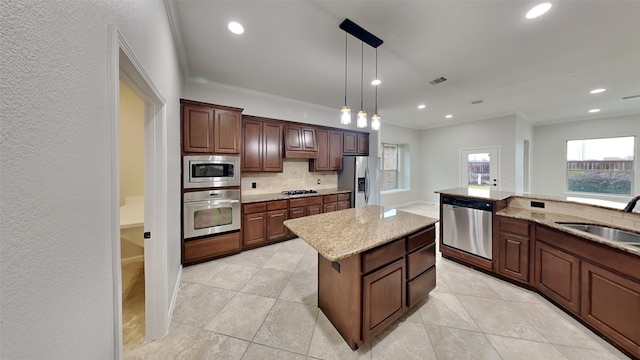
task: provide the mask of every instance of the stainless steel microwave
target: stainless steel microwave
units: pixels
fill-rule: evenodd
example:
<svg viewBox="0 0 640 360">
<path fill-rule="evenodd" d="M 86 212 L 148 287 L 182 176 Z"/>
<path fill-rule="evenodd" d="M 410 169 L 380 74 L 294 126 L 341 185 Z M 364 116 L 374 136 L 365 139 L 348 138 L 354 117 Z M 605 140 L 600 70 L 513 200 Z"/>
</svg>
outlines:
<svg viewBox="0 0 640 360">
<path fill-rule="evenodd" d="M 185 189 L 192 188 L 204 188 L 221 187 L 240 186 L 240 157 L 230 156 L 183 156 L 183 186 Z"/>
</svg>

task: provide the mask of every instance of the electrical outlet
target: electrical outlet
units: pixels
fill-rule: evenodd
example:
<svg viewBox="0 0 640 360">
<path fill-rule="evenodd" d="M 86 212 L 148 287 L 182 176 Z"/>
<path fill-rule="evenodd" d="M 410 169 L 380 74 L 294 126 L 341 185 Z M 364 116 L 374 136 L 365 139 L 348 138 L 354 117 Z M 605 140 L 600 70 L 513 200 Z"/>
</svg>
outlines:
<svg viewBox="0 0 640 360">
<path fill-rule="evenodd" d="M 321 181 L 318 177 L 317 182 L 318 185 L 321 184 Z"/>
<path fill-rule="evenodd" d="M 255 188 L 253 189 L 257 188 L 257 183 L 256 182 L 252 182 L 252 188 Z"/>
</svg>

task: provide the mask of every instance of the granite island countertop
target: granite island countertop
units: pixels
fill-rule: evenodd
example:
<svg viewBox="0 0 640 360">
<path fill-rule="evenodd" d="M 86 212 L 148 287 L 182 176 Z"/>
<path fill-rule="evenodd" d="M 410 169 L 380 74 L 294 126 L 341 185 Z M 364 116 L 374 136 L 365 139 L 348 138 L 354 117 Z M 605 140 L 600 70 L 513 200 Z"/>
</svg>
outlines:
<svg viewBox="0 0 640 360">
<path fill-rule="evenodd" d="M 249 195 L 241 195 L 241 203 L 246 204 L 251 203 L 280 200 L 294 199 L 299 198 L 317 196 L 329 195 L 345 193 L 350 193 L 353 191 L 344 189 L 336 188 L 331 189 L 316 189 L 317 193 L 290 196 L 288 195 L 284 195 L 279 192 L 275 193 L 269 193 Z"/>
<path fill-rule="evenodd" d="M 364 207 L 354 208 L 304 217 L 285 221 L 284 225 L 315 249 L 321 255 L 329 261 L 337 261 L 379 246 L 435 224 L 440 220 L 393 209 L 386 209 L 381 206 L 371 205 Z"/>
</svg>

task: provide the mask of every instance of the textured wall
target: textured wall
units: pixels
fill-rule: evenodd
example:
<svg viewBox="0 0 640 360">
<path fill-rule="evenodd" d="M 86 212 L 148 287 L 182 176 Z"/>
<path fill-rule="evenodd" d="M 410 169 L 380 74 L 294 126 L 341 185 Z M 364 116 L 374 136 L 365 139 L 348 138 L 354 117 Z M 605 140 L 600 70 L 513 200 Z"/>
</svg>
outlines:
<svg viewBox="0 0 640 360">
<path fill-rule="evenodd" d="M 108 25 L 116 24 L 167 102 L 168 128 L 167 151 L 169 155 L 167 176 L 170 213 L 167 228 L 169 239 L 177 240 L 169 248 L 169 291 L 173 290 L 179 269 L 179 113 L 178 100 L 182 85 L 163 3 L 159 1 L 27 1 L 5 0 L 0 3 L 1 24 L 0 29 L 0 117 L 0 207 L 1 240 L 0 245 L 0 359 L 112 359 L 116 357 L 114 345 L 114 303 L 112 265 L 112 243 L 115 236 L 110 228 L 111 174 L 111 152 L 108 98 Z"/>
</svg>

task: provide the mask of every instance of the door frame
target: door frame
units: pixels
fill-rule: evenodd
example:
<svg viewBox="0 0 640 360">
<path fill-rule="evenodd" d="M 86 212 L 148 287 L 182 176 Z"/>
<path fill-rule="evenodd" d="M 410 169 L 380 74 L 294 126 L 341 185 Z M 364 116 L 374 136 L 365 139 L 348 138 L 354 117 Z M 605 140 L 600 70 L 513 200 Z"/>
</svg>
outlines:
<svg viewBox="0 0 640 360">
<path fill-rule="evenodd" d="M 500 161 L 501 157 L 501 148 L 499 145 L 497 146 L 475 147 L 471 148 L 460 148 L 459 151 L 458 161 L 459 163 L 458 169 L 459 175 L 459 186 L 462 187 L 467 188 L 466 181 L 464 178 L 462 169 L 463 165 L 467 162 L 463 162 L 462 155 L 467 152 L 474 153 L 479 153 L 486 152 L 490 153 L 495 151 L 496 157 L 496 162 L 495 162 L 497 185 L 495 188 L 491 187 L 490 190 L 500 190 L 501 186 L 501 165 Z"/>
<path fill-rule="evenodd" d="M 108 29 L 109 37 L 108 79 L 111 156 L 111 199 L 112 259 L 114 319 L 114 350 L 117 360 L 123 356 L 122 339 L 122 285 L 120 237 L 120 163 L 119 136 L 119 85 L 121 80 L 135 92 L 145 103 L 144 135 L 145 139 L 145 204 L 144 231 L 152 233 L 152 239 L 144 239 L 145 283 L 145 341 L 151 341 L 165 335 L 169 324 L 168 299 L 167 232 L 167 182 L 166 178 L 167 156 L 165 145 L 167 141 L 166 102 L 149 76 L 142 66 L 116 25 L 110 25 Z"/>
</svg>

